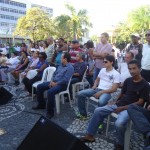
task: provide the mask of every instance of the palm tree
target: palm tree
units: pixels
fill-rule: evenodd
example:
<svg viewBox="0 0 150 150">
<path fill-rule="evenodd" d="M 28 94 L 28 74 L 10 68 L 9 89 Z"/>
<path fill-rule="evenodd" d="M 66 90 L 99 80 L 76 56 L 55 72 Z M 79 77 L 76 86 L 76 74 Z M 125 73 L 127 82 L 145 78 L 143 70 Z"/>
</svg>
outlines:
<svg viewBox="0 0 150 150">
<path fill-rule="evenodd" d="M 62 30 L 60 31 L 63 32 L 63 35 L 69 38 L 73 38 L 76 39 L 80 38 L 83 34 L 83 26 L 87 29 L 88 29 L 93 26 L 92 25 L 89 20 L 89 17 L 87 15 L 87 10 L 83 9 L 84 10 L 79 10 L 79 12 L 76 11 L 74 7 L 68 4 L 65 5 L 68 10 L 69 10 L 70 14 L 71 15 L 61 15 L 56 18 L 56 22 L 58 30 Z"/>
</svg>

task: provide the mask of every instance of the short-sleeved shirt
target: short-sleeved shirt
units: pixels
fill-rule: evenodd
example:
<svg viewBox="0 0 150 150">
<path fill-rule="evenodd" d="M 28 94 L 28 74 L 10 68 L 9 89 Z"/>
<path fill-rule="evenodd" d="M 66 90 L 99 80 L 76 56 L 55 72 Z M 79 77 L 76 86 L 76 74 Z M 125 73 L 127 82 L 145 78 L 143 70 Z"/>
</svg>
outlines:
<svg viewBox="0 0 150 150">
<path fill-rule="evenodd" d="M 134 54 L 134 58 L 140 63 L 141 63 L 142 53 L 142 49 L 143 45 L 141 44 L 133 45 L 135 44 L 131 43 L 127 45 L 125 49 L 125 51 L 130 52 L 132 52 Z"/>
<path fill-rule="evenodd" d="M 102 89 L 105 90 L 110 89 L 113 85 L 114 83 L 118 83 L 119 85 L 120 81 L 120 76 L 119 72 L 117 72 L 113 67 L 113 70 L 109 71 L 106 70 L 106 68 L 103 68 L 99 73 L 98 77 L 100 78 L 100 83 L 99 81 L 98 89 Z"/>
<path fill-rule="evenodd" d="M 116 104 L 118 105 L 116 106 L 123 106 L 131 104 L 138 101 L 140 98 L 146 100 L 144 101 L 148 101 L 149 99 L 149 85 L 147 81 L 143 79 L 139 82 L 134 82 L 132 77 L 127 79 L 126 79 L 123 85 L 122 90 L 122 94 L 124 94 L 124 96 L 122 98 L 118 100 Z"/>
<path fill-rule="evenodd" d="M 94 51 L 95 51 L 99 53 L 106 53 L 111 54 L 112 50 L 112 48 L 111 44 L 108 43 L 106 44 L 99 43 L 96 47 Z M 95 67 L 100 69 L 103 68 L 103 59 L 95 59 Z"/>
<path fill-rule="evenodd" d="M 40 62 L 42 61 L 38 61 L 37 66 L 36 64 L 36 69 L 40 69 L 42 66 L 42 65 L 46 64 L 48 68 L 48 62 L 46 61 Z M 44 70 L 38 73 L 39 78 L 40 77 L 42 77 L 43 73 Z"/>
<path fill-rule="evenodd" d="M 87 67 L 87 63 L 83 62 L 78 62 L 73 65 L 74 69 L 74 73 L 79 73 L 80 76 L 76 76 L 81 79 L 82 79 L 84 73 Z M 74 75 L 73 77 L 75 77 Z"/>
<path fill-rule="evenodd" d="M 142 69 L 146 70 L 150 70 L 150 44 L 149 46 L 146 42 L 146 44 L 143 44 L 142 57 L 141 66 L 142 64 Z"/>
<path fill-rule="evenodd" d="M 76 57 L 76 56 L 78 53 L 83 51 L 83 50 L 79 48 L 77 49 L 70 49 L 69 54 L 71 55 L 71 59 L 70 63 L 73 65 L 77 62 Z"/>
</svg>

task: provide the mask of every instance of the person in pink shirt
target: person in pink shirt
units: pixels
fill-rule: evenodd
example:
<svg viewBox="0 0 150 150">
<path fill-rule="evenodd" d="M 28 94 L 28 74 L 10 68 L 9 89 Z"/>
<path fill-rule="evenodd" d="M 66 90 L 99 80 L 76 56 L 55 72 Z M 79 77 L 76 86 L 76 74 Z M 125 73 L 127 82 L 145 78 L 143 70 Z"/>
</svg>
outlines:
<svg viewBox="0 0 150 150">
<path fill-rule="evenodd" d="M 105 32 L 101 34 L 100 39 L 100 43 L 98 44 L 97 45 L 93 53 L 93 57 L 95 62 L 94 72 L 93 76 L 93 80 L 95 81 L 98 75 L 100 70 L 101 70 L 102 67 L 103 69 L 103 61 L 104 57 L 105 57 L 110 54 L 111 54 L 112 50 L 112 48 L 111 44 L 108 43 L 109 36 L 108 33 Z"/>
</svg>

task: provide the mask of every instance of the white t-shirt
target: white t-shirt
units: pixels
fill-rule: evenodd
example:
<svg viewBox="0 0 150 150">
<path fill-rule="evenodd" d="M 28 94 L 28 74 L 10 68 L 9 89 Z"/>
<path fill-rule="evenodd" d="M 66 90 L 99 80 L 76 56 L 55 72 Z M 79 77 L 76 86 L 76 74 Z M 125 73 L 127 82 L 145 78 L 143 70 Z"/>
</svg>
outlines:
<svg viewBox="0 0 150 150">
<path fill-rule="evenodd" d="M 45 52 L 44 48 L 40 46 L 39 47 L 39 52 Z"/>
<path fill-rule="evenodd" d="M 127 78 L 131 77 L 131 75 L 128 69 L 128 67 L 127 63 L 120 63 L 119 69 L 120 75 L 121 73 L 120 78 L 120 82 L 123 83 Z"/>
<path fill-rule="evenodd" d="M 119 85 L 120 81 L 120 73 L 118 72 L 114 69 L 110 71 L 106 71 L 106 68 L 105 68 L 101 69 L 101 70 L 98 75 L 98 76 L 100 79 L 99 86 L 98 84 L 98 89 L 106 90 L 111 88 L 112 87 L 114 83 L 118 83 Z"/>
<path fill-rule="evenodd" d="M 4 48 L 0 48 L 0 50 L 3 50 L 1 51 L 7 54 L 7 50 L 4 46 Z"/>
<path fill-rule="evenodd" d="M 8 65 L 8 67 L 12 68 L 16 68 L 17 64 L 18 66 L 19 61 L 18 57 L 13 57 L 12 59 L 12 57 L 6 61 L 8 62 L 7 63 L 13 64 L 12 65 Z"/>
<path fill-rule="evenodd" d="M 141 63 L 142 69 L 146 70 L 150 70 L 150 44 L 149 46 L 146 42 L 146 44 L 143 44 L 142 57 Z"/>
</svg>

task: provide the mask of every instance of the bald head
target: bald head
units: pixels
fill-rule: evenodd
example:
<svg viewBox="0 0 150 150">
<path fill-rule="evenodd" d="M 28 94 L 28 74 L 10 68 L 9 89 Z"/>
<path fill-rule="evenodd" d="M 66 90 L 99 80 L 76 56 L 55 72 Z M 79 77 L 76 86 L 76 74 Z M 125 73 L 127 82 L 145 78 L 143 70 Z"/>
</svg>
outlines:
<svg viewBox="0 0 150 150">
<path fill-rule="evenodd" d="M 125 62 L 128 63 L 132 60 L 133 60 L 134 56 L 135 55 L 131 52 L 126 52 L 125 57 Z"/>
</svg>

